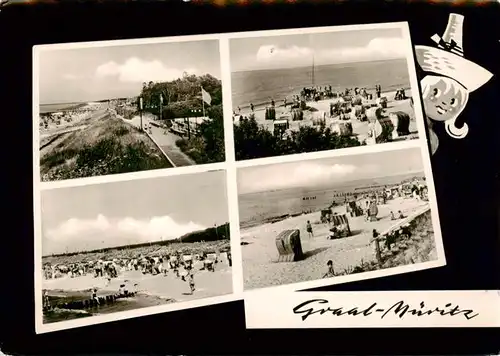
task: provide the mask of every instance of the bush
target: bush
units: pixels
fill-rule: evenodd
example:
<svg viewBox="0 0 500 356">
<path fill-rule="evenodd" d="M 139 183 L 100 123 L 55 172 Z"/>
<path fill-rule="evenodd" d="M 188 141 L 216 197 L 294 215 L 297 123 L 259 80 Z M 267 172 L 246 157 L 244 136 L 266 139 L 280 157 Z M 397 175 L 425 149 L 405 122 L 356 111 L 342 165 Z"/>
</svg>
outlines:
<svg viewBox="0 0 500 356">
<path fill-rule="evenodd" d="M 361 146 L 361 143 L 355 138 L 351 137 L 341 136 L 336 132 L 334 132 L 322 125 L 318 128 L 307 126 L 302 127 L 297 131 L 292 131 L 291 135 L 285 139 L 275 136 L 263 127 L 259 126 L 254 117 L 240 120 L 239 125 L 234 125 L 234 135 L 236 160 L 259 158 L 282 155 L 329 150 L 350 147 Z"/>
<path fill-rule="evenodd" d="M 47 170 L 59 166 L 60 167 L 42 177 L 43 181 L 52 180 L 70 179 L 110 174 L 125 173 L 146 170 L 164 168 L 166 164 L 162 156 L 158 156 L 152 155 L 149 148 L 142 142 L 131 144 L 123 145 L 118 138 L 113 137 L 102 139 L 93 145 L 88 145 L 79 151 L 71 150 L 58 151 L 41 159 L 41 164 L 46 166 Z M 75 162 L 69 165 L 64 165 L 70 158 Z"/>
<path fill-rule="evenodd" d="M 211 107 L 206 112 L 210 120 L 203 122 L 199 127 L 199 131 L 197 135 L 193 136 L 189 139 L 185 138 L 176 141 L 176 145 L 185 153 L 189 156 L 198 164 L 222 162 L 225 160 L 224 124 L 223 119 L 222 105 Z"/>
</svg>

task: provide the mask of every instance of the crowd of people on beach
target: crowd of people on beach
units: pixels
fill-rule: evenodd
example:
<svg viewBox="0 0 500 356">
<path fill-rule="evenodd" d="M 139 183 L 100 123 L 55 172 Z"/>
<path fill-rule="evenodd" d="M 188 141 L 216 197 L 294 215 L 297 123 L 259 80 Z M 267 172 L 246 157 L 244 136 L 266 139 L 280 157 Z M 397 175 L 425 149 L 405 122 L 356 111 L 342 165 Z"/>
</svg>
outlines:
<svg viewBox="0 0 500 356">
<path fill-rule="evenodd" d="M 301 107 L 300 102 L 313 102 L 323 100 L 339 98 L 350 99 L 353 97 L 359 97 L 367 100 L 371 100 L 381 98 L 382 94 L 382 87 L 378 84 L 376 84 L 373 90 L 363 87 L 346 88 L 343 90 L 334 90 L 331 85 L 304 87 L 298 94 L 293 94 L 288 96 L 283 99 L 283 107 L 289 107 L 292 109 Z M 402 100 L 406 98 L 404 87 L 396 91 L 395 100 Z M 271 107 L 275 107 L 276 103 L 274 99 L 270 98 L 266 105 L 270 105 Z M 250 102 L 248 106 L 251 112 L 255 112 L 256 107 L 254 103 Z M 242 110 L 239 105 L 233 112 L 233 115 L 240 115 Z M 264 105 L 261 103 L 257 105 Z"/>
<path fill-rule="evenodd" d="M 179 278 L 188 283 L 192 293 L 195 291 L 194 272 L 204 270 L 210 272 L 215 272 L 217 264 L 222 263 L 223 255 L 229 267 L 233 265 L 230 250 L 221 254 L 211 253 L 205 253 L 193 255 L 183 255 L 179 254 L 168 256 L 139 256 L 136 258 L 89 261 L 66 264 L 54 264 L 46 263 L 44 266 L 44 275 L 45 279 L 52 279 L 65 277 L 74 278 L 90 274 L 95 278 L 106 278 L 106 285 L 110 284 L 111 280 L 128 271 L 139 271 L 144 275 L 162 275 L 166 276 L 171 271 L 176 278 Z"/>
<path fill-rule="evenodd" d="M 70 110 L 63 110 L 58 112 L 42 113 L 40 114 L 39 127 L 46 130 L 50 128 L 50 126 L 54 126 L 58 127 L 85 120 L 91 117 L 92 113 L 97 110 L 101 109 L 101 104 L 96 104 L 94 105 L 88 105 L 82 106 L 78 108 Z"/>
</svg>

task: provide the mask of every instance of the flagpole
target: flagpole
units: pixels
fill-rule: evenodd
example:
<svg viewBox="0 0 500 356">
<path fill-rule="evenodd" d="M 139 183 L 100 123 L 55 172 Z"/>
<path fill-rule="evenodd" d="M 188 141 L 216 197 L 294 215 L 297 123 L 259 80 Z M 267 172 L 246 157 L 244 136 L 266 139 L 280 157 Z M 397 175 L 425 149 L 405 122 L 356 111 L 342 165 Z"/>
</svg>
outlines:
<svg viewBox="0 0 500 356">
<path fill-rule="evenodd" d="M 201 86 L 200 85 L 202 97 L 202 103 L 203 117 L 205 117 L 205 113 L 204 102 L 205 102 L 203 96 L 203 87 Z"/>
</svg>

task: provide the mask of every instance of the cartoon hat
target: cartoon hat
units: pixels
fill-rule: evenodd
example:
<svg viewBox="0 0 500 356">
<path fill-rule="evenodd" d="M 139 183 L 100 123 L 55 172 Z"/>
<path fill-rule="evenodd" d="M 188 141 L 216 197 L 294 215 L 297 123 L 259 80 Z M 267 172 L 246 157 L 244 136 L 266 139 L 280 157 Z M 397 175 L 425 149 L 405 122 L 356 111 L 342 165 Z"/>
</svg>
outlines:
<svg viewBox="0 0 500 356">
<path fill-rule="evenodd" d="M 464 16 L 452 13 L 449 16 L 448 24 L 443 36 L 435 35 L 430 38 L 439 45 L 438 47 L 420 46 L 415 46 L 417 61 L 420 66 L 424 71 L 431 72 L 451 78 L 462 84 L 470 93 L 482 86 L 492 78 L 493 74 L 480 66 L 468 60 L 463 57 L 463 47 L 462 40 Z"/>
</svg>

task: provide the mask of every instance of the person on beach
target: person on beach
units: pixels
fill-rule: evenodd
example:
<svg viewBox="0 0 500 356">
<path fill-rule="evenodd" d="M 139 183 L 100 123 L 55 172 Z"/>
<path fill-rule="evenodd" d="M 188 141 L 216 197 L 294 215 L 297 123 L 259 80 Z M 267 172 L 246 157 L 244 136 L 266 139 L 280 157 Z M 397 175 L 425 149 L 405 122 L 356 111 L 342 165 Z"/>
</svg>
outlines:
<svg viewBox="0 0 500 356">
<path fill-rule="evenodd" d="M 44 290 L 43 293 L 43 307 L 46 308 L 50 308 L 50 302 L 47 290 Z"/>
<path fill-rule="evenodd" d="M 284 106 L 286 109 L 287 105 L 287 99 L 285 98 L 283 102 L 284 102 Z"/>
<path fill-rule="evenodd" d="M 379 265 L 383 262 L 382 259 L 381 251 L 379 242 L 379 238 L 380 234 L 378 233 L 376 229 L 373 229 L 373 238 L 371 242 L 375 244 L 374 245 L 376 259 Z M 386 245 L 390 242 L 387 238 L 385 239 Z"/>
<path fill-rule="evenodd" d="M 306 226 L 306 228 L 309 238 L 311 238 L 315 235 L 313 235 L 313 231 L 312 226 L 309 220 L 308 219 Z"/>
<path fill-rule="evenodd" d="M 188 272 L 187 279 L 188 284 L 189 282 L 190 291 L 191 289 L 191 294 L 193 294 L 196 288 L 195 287 L 194 276 L 192 271 L 191 268 Z"/>
<path fill-rule="evenodd" d="M 330 278 L 335 276 L 335 273 L 333 267 L 333 261 L 331 260 L 330 259 L 327 263 L 327 271 L 323 276 L 323 278 Z"/>
<path fill-rule="evenodd" d="M 254 107 L 253 103 L 250 103 L 250 107 L 252 112 L 254 112 Z"/>
<path fill-rule="evenodd" d="M 237 107 L 238 113 L 241 113 L 241 108 L 239 106 Z"/>
<path fill-rule="evenodd" d="M 161 258 L 161 273 L 165 276 L 167 276 L 168 270 L 169 265 L 167 257 L 163 258 Z"/>
<path fill-rule="evenodd" d="M 398 211 L 399 219 L 404 219 L 405 217 L 401 210 Z"/>
<path fill-rule="evenodd" d="M 392 211 L 390 212 L 391 220 L 396 220 L 396 218 L 393 212 Z"/>
<path fill-rule="evenodd" d="M 91 298 L 91 299 L 96 301 L 98 305 L 100 304 L 99 299 L 97 295 L 97 288 L 94 287 L 92 291 Z"/>
<path fill-rule="evenodd" d="M 227 256 L 229 268 L 230 267 L 232 266 L 232 259 L 231 252 L 227 252 Z"/>
<path fill-rule="evenodd" d="M 272 98 L 271 102 L 271 106 L 274 107 L 275 106 L 275 102 Z"/>
</svg>

